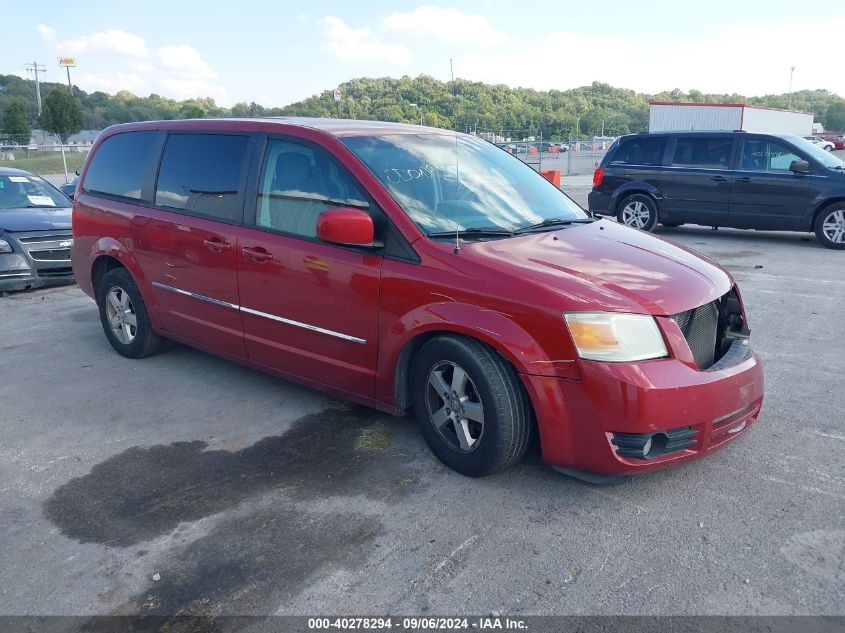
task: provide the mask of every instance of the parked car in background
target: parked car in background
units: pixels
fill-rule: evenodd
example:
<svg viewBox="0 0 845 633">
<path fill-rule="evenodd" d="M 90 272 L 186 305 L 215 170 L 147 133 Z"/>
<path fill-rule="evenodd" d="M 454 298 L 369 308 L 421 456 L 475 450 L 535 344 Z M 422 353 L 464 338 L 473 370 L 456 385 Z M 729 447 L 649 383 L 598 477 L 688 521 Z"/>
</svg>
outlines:
<svg viewBox="0 0 845 633">
<path fill-rule="evenodd" d="M 822 138 L 818 136 L 805 136 L 804 139 L 823 149 L 827 151 L 832 151 L 836 148 L 833 142 Z"/>
<path fill-rule="evenodd" d="M 556 142 L 552 144 L 559 150 L 557 151 L 561 152 L 561 153 L 569 151 L 569 147 L 567 143 L 561 142 Z"/>
<path fill-rule="evenodd" d="M 51 284 L 73 282 L 70 258 L 71 234 L 71 201 L 45 180 L 26 171 L 8 168 L 0 168 L 0 291 L 18 290 L 36 288 Z"/>
<path fill-rule="evenodd" d="M 79 178 L 77 173 L 69 182 L 58 185 L 58 189 L 71 200 L 73 200 L 75 193 L 76 188 Z"/>
<path fill-rule="evenodd" d="M 530 147 L 526 144 L 519 144 L 517 145 L 516 146 L 516 152 L 517 154 L 528 153 Z"/>
<path fill-rule="evenodd" d="M 135 359 L 160 351 L 164 337 L 182 341 L 247 365 L 398 415 L 411 409 L 435 455 L 462 474 L 480 477 L 520 460 L 536 430 L 545 461 L 574 474 L 626 475 L 661 469 L 702 457 L 736 439 L 757 420 L 763 400 L 763 370 L 751 347 L 745 311 L 734 279 L 715 263 L 642 232 L 592 217 L 532 168 L 475 136 L 396 124 L 315 119 L 160 121 L 121 125 L 103 131 L 85 163 L 74 204 L 73 263 L 81 289 L 96 300 L 105 334 L 116 352 Z"/>
<path fill-rule="evenodd" d="M 608 151 L 594 175 L 593 188 L 588 197 L 588 206 L 593 213 L 616 216 L 620 223 L 650 232 L 660 223 L 669 227 L 689 223 L 709 226 L 814 232 L 821 244 L 834 249 L 845 249 L 845 163 L 819 146 L 799 136 L 730 132 L 669 132 L 622 136 Z"/>
<path fill-rule="evenodd" d="M 540 152 L 549 152 L 552 146 L 552 144 L 548 142 L 536 142 L 532 145 Z"/>
</svg>

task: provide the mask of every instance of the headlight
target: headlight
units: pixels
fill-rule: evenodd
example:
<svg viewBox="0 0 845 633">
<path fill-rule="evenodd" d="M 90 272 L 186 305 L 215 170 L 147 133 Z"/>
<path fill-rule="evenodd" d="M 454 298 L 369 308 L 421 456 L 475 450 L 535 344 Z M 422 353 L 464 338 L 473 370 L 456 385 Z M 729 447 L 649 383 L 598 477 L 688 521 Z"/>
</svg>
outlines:
<svg viewBox="0 0 845 633">
<path fill-rule="evenodd" d="M 6 241 L 2 239 L 0 239 L 0 253 L 12 253 L 13 251 L 10 244 Z"/>
<path fill-rule="evenodd" d="M 665 357 L 668 353 L 661 334 L 653 317 L 645 315 L 597 312 L 574 312 L 563 314 L 580 357 L 584 359 L 617 362 L 628 362 Z"/>
</svg>

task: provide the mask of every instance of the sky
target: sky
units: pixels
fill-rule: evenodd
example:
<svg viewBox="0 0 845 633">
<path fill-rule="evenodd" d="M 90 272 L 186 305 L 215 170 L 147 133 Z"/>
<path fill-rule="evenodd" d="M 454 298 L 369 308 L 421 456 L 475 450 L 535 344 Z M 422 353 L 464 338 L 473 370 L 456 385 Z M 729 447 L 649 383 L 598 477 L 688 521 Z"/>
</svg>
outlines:
<svg viewBox="0 0 845 633">
<path fill-rule="evenodd" d="M 711 0 L 698 2 L 645 0 L 520 1 L 506 0 L 424 1 L 327 1 L 253 0 L 247 3 L 185 0 L 111 1 L 2 0 L 0 7 L 5 32 L 0 40 L 0 73 L 27 76 L 23 64 L 36 61 L 47 66 L 46 81 L 67 81 L 58 57 L 75 56 L 77 66 L 71 70 L 73 83 L 89 92 L 127 90 L 143 97 L 153 92 L 171 98 L 211 97 L 222 106 L 254 101 L 265 106 L 282 106 L 319 93 L 352 78 L 427 74 L 444 81 L 450 79 L 450 58 L 457 78 L 541 89 L 568 89 L 598 81 L 647 93 L 677 89 L 751 96 L 787 92 L 793 65 L 793 90 L 824 88 L 845 96 L 842 47 L 845 42 L 845 4 L 840 0 L 816 0 L 811 3 L 792 0 Z"/>
</svg>

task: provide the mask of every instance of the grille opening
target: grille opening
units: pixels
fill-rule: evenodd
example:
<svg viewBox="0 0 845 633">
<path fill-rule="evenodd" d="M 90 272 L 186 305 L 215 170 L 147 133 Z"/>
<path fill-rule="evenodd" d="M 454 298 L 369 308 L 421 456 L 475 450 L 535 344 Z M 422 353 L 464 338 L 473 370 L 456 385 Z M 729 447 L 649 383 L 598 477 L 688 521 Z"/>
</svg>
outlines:
<svg viewBox="0 0 845 633">
<path fill-rule="evenodd" d="M 46 268 L 38 269 L 37 273 L 39 277 L 72 277 L 73 275 L 72 267 L 62 267 L 58 268 Z"/>
<path fill-rule="evenodd" d="M 698 432 L 690 427 L 681 427 L 675 429 L 653 433 L 613 433 L 612 443 L 618 447 L 616 451 L 619 456 L 633 459 L 648 460 L 668 454 L 685 450 L 694 446 Z"/>
<path fill-rule="evenodd" d="M 29 253 L 33 260 L 40 261 L 70 261 L 70 250 L 66 248 L 60 249 L 36 250 L 30 250 Z"/>
<path fill-rule="evenodd" d="M 49 233 L 19 237 L 18 241 L 24 244 L 38 243 L 42 242 L 63 241 L 72 239 L 72 232 L 63 232 L 61 233 Z"/>
<path fill-rule="evenodd" d="M 736 291 L 733 287 L 729 292 L 712 302 L 675 315 L 670 317 L 677 323 L 689 346 L 698 369 L 705 370 L 714 366 L 730 351 L 735 340 L 748 338 L 749 332 L 744 323 L 741 305 Z M 743 352 L 740 358 L 746 354 Z"/>
</svg>

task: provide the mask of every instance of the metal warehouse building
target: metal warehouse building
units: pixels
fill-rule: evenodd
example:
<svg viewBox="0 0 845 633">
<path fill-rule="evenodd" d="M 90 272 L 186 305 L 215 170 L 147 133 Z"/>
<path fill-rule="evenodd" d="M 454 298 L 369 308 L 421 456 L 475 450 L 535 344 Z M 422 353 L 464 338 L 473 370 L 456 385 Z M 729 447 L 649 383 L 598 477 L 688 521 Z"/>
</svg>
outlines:
<svg viewBox="0 0 845 633">
<path fill-rule="evenodd" d="M 744 104 L 681 103 L 661 102 L 650 102 L 649 132 L 670 131 L 707 130 L 741 130 L 752 132 L 790 134 L 801 136 L 812 135 L 814 113 L 778 109 Z"/>
</svg>

